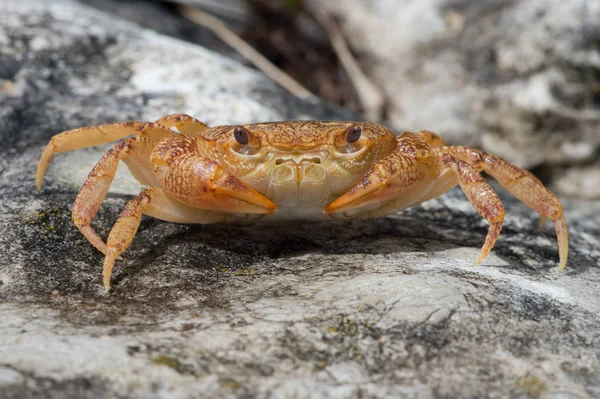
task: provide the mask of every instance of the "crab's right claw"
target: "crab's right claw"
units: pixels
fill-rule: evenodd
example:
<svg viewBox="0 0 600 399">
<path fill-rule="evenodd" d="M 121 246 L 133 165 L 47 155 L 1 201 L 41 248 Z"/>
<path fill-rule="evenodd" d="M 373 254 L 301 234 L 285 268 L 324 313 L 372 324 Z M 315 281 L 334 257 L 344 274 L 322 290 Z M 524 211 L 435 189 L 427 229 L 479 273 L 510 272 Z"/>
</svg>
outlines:
<svg viewBox="0 0 600 399">
<path fill-rule="evenodd" d="M 165 142 L 154 150 L 152 162 L 157 179 L 164 191 L 171 197 L 187 205 L 200 209 L 233 213 L 268 214 L 276 211 L 277 207 L 274 203 L 251 187 L 223 169 L 216 161 L 209 159 L 198 154 L 190 155 L 179 149 L 189 147 L 193 139 L 188 136 L 180 135 L 173 135 Z"/>
</svg>

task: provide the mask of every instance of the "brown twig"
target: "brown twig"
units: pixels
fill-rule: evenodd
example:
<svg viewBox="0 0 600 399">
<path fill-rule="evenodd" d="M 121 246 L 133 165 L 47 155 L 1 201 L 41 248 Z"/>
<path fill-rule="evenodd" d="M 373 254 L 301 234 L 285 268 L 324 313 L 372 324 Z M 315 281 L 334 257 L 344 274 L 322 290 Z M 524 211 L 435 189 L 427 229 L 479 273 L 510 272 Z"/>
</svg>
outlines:
<svg viewBox="0 0 600 399">
<path fill-rule="evenodd" d="M 315 12 L 317 19 L 325 29 L 329 37 L 331 44 L 343 67 L 350 79 L 357 93 L 366 117 L 370 120 L 377 120 L 382 117 L 385 100 L 383 95 L 379 89 L 370 80 L 362 70 L 353 56 L 337 23 L 331 18 L 326 16 L 319 12 Z"/>
<path fill-rule="evenodd" d="M 222 40 L 241 54 L 245 58 L 253 64 L 264 73 L 298 98 L 307 99 L 316 97 L 312 93 L 280 69 L 249 45 L 233 32 L 222 22 L 217 18 L 203 11 L 196 8 L 184 5 L 179 8 L 184 17 L 210 30 Z"/>
</svg>

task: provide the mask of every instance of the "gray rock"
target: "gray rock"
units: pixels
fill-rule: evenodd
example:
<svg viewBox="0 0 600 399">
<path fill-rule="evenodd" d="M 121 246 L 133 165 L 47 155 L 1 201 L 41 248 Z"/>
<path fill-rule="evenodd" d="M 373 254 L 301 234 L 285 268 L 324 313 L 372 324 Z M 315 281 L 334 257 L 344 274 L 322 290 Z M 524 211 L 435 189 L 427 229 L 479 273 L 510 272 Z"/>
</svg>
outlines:
<svg viewBox="0 0 600 399">
<path fill-rule="evenodd" d="M 133 22 L 138 25 L 159 33 L 194 43 L 199 43 L 204 47 L 242 62 L 246 61 L 241 55 L 208 30 L 183 17 L 172 3 L 154 0 L 77 0 L 80 2 L 112 15 L 117 15 L 122 18 Z M 236 19 L 235 23 L 242 26 L 240 22 L 245 22 Z"/>
<path fill-rule="evenodd" d="M 600 53 L 596 45 L 600 34 L 600 8 L 596 1 L 531 0 L 515 1 L 508 0 L 480 1 L 446 0 L 361 0 L 323 1 L 316 0 L 310 2 L 316 10 L 336 17 L 367 72 L 383 92 L 387 101 L 386 113 L 394 127 L 410 130 L 425 129 L 437 131 L 453 143 L 480 146 L 524 167 L 542 165 L 576 165 L 593 161 L 600 147 L 600 111 L 597 93 Z"/>
<path fill-rule="evenodd" d="M 558 166 L 556 169 L 560 169 L 555 174 L 557 177 L 555 185 L 559 191 L 567 195 L 574 197 L 586 199 L 595 199 L 600 198 L 600 161 L 598 161 L 589 166 L 573 167 L 565 169 Z"/>
<path fill-rule="evenodd" d="M 293 99 L 261 75 L 203 49 L 158 35 L 68 1 L 0 2 L 0 76 L 3 80 L 0 96 L 0 308 L 0 398 L 209 397 L 600 397 L 600 301 L 599 297 L 600 265 L 598 203 L 569 201 L 565 204 L 571 235 L 571 253 L 567 271 L 557 277 L 557 250 L 553 229 L 537 230 L 537 218 L 517 201 L 502 194 L 508 212 L 504 230 L 492 254 L 481 266 L 471 267 L 488 228 L 458 190 L 398 215 L 367 222 L 189 226 L 144 219 L 136 238 L 115 271 L 111 293 L 103 292 L 100 275 L 102 257 L 76 230 L 70 220 L 70 208 L 78 188 L 103 149 L 90 149 L 56 156 L 41 193 L 35 193 L 33 178 L 39 153 L 52 135 L 68 128 L 117 120 L 153 120 L 171 112 L 187 112 L 213 124 L 301 118 L 351 118 L 342 111 Z M 94 223 L 104 237 L 128 198 L 141 188 L 122 170 Z"/>
</svg>

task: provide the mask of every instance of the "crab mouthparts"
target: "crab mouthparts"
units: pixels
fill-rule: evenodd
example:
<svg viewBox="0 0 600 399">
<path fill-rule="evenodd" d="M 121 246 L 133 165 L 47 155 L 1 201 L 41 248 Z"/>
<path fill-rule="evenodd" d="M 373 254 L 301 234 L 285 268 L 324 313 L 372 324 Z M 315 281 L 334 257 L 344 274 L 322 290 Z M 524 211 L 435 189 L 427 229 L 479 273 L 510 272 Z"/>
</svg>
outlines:
<svg viewBox="0 0 600 399">
<path fill-rule="evenodd" d="M 277 158 L 273 169 L 270 174 L 269 184 L 265 195 L 278 205 L 285 204 L 290 204 L 298 202 L 306 202 L 321 206 L 325 201 L 323 192 L 327 177 L 327 172 L 321 162 L 321 158 L 316 156 L 297 160 L 289 159 Z"/>
</svg>

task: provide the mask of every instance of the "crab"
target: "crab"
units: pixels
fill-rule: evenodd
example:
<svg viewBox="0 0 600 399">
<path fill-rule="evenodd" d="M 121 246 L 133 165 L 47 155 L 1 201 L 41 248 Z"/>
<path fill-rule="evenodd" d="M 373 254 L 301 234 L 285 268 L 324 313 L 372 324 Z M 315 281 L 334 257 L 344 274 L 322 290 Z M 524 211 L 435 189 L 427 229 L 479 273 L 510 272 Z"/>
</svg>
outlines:
<svg viewBox="0 0 600 399">
<path fill-rule="evenodd" d="M 114 263 L 130 244 L 136 233 L 143 214 L 170 222 L 203 224 L 240 221 L 358 219 L 382 217 L 437 197 L 459 184 L 471 204 L 491 224 L 475 265 L 479 264 L 492 249 L 502 228 L 505 213 L 501 200 L 479 172 L 485 171 L 522 202 L 540 214 L 541 226 L 547 218 L 554 221 L 559 251 L 559 272 L 565 268 L 568 255 L 568 231 L 561 203 L 534 175 L 502 159 L 481 150 L 460 146 L 447 146 L 437 134 L 427 131 L 397 133 L 381 124 L 365 122 L 293 121 L 210 127 L 187 114 L 167 115 L 155 122 L 122 122 L 72 129 L 53 136 L 43 152 L 36 172 L 36 187 L 40 190 L 45 173 L 54 154 L 122 140 L 106 152 L 87 177 L 76 198 L 72 213 L 74 223 L 87 240 L 104 255 L 103 284 L 108 291 Z M 121 159 L 126 163 L 134 177 L 146 187 L 127 203 L 110 232 L 106 243 L 90 225 L 108 191 Z"/>
</svg>

